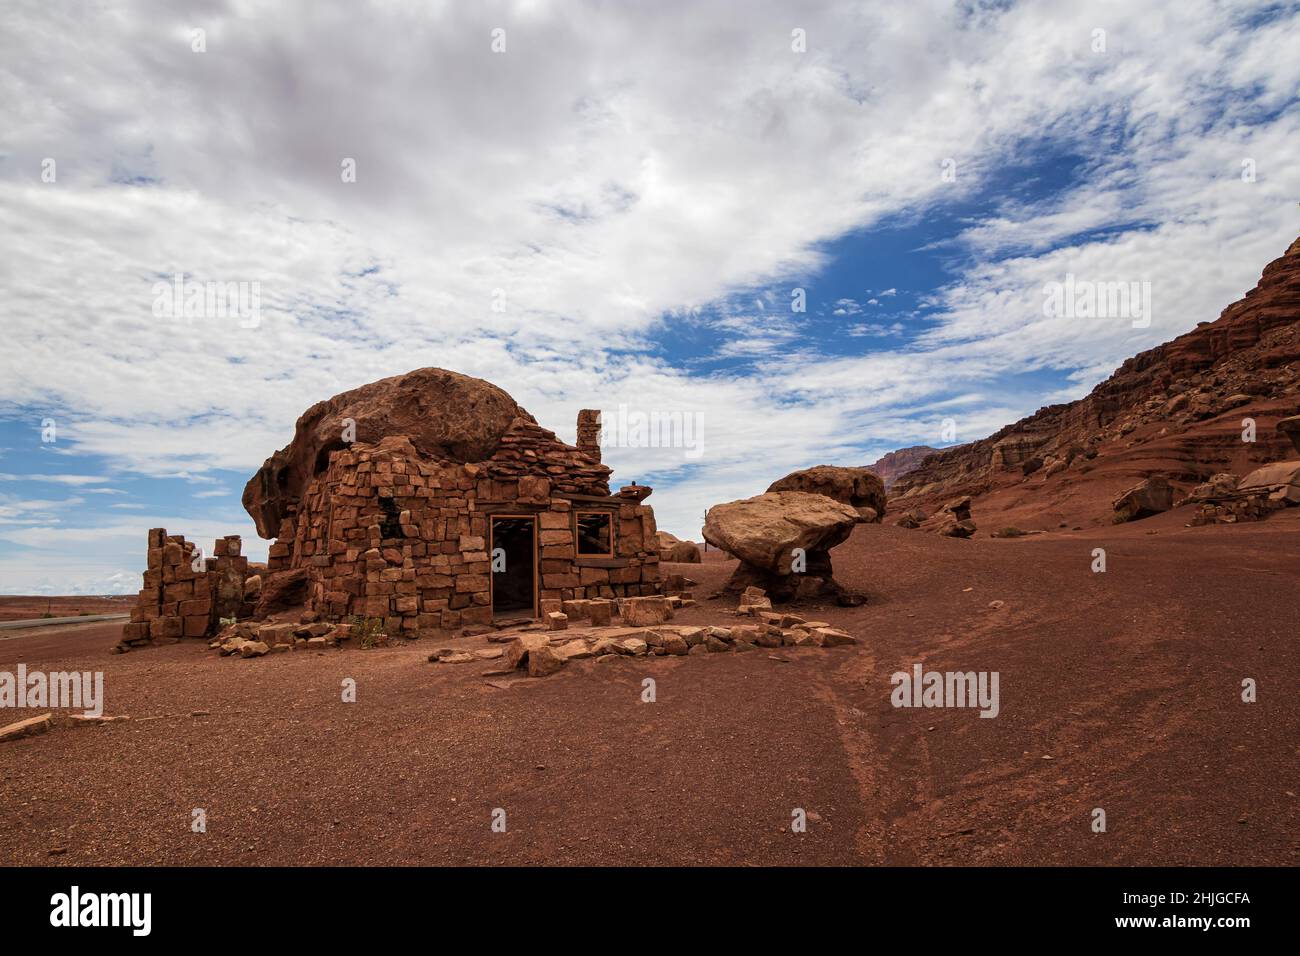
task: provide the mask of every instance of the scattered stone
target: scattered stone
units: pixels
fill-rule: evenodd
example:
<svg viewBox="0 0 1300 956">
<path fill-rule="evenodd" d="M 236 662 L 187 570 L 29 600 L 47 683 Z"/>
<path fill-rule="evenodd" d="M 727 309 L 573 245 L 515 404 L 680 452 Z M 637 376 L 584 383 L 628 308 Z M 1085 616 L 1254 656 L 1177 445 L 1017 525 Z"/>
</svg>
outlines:
<svg viewBox="0 0 1300 956">
<path fill-rule="evenodd" d="M 593 652 L 585 640 L 577 639 L 569 642 L 553 650 L 564 660 L 585 659 L 593 656 Z"/>
<path fill-rule="evenodd" d="M 903 513 L 895 522 L 895 526 L 907 529 L 918 529 L 928 516 L 920 509 L 913 508 Z"/>
<path fill-rule="evenodd" d="M 41 715 L 28 718 L 0 727 L 0 742 L 2 742 L 45 733 L 51 728 L 53 721 L 51 712 Z"/>
<path fill-rule="evenodd" d="M 239 651 L 241 658 L 247 658 L 265 656 L 269 651 L 269 646 L 261 641 L 246 641 L 240 646 Z"/>
<path fill-rule="evenodd" d="M 507 667 L 514 668 L 526 666 L 529 654 L 535 649 L 539 649 L 548 646 L 548 640 L 544 634 L 532 633 L 521 635 L 512 640 L 510 644 L 505 648 L 503 659 Z"/>
<path fill-rule="evenodd" d="M 659 646 L 666 655 L 683 656 L 688 654 L 690 648 L 685 639 L 674 632 L 663 635 L 662 642 Z"/>
<path fill-rule="evenodd" d="M 567 629 L 569 616 L 562 612 L 551 612 L 545 615 L 545 623 L 548 631 L 555 631 Z"/>
<path fill-rule="evenodd" d="M 832 628 L 820 628 L 812 634 L 820 647 L 831 647 L 856 644 L 856 639 L 845 632 Z"/>
<path fill-rule="evenodd" d="M 650 595 L 623 599 L 619 604 L 620 617 L 625 626 L 651 626 L 664 623 L 672 618 L 672 611 L 663 595 Z"/>
<path fill-rule="evenodd" d="M 947 503 L 938 512 L 919 524 L 919 529 L 944 536 L 959 538 L 970 538 L 977 528 L 971 517 L 971 496 L 962 496 Z"/>
<path fill-rule="evenodd" d="M 562 668 L 566 661 L 556 650 L 547 645 L 530 649 L 528 654 L 527 669 L 529 677 L 543 677 L 554 673 Z"/>
<path fill-rule="evenodd" d="M 613 603 L 606 599 L 593 599 L 588 604 L 590 623 L 594 626 L 608 626 L 611 621 Z"/>
</svg>

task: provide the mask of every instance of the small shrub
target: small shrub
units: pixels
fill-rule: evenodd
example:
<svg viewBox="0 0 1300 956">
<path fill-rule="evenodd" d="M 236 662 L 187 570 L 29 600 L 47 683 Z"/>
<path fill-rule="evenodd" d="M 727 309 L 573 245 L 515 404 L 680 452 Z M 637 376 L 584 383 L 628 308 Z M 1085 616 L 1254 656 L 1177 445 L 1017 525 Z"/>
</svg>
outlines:
<svg viewBox="0 0 1300 956">
<path fill-rule="evenodd" d="M 353 616 L 350 622 L 350 635 L 356 638 L 359 647 L 367 649 L 382 643 L 385 636 L 383 632 L 383 620 L 379 618 L 368 618 L 361 616 Z"/>
</svg>

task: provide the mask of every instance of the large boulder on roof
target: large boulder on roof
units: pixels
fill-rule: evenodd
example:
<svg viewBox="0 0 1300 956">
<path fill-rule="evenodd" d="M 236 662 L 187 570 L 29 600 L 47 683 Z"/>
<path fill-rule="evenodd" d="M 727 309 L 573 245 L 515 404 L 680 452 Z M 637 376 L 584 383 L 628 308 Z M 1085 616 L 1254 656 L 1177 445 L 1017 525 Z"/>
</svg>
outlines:
<svg viewBox="0 0 1300 956">
<path fill-rule="evenodd" d="M 423 368 L 351 389 L 312 406 L 298 419 L 293 440 L 267 460 L 244 488 L 242 501 L 263 539 L 276 536 L 282 520 L 292 513 L 309 481 L 327 466 L 330 452 L 346 447 L 350 440 L 372 444 L 392 435 L 406 435 L 420 453 L 430 458 L 464 463 L 486 460 L 493 455 L 512 422 L 520 418 L 532 423 L 536 421 L 503 390 L 486 381 L 439 368 Z"/>
<path fill-rule="evenodd" d="M 768 488 L 768 492 L 797 491 L 823 495 L 853 507 L 858 512 L 860 522 L 881 522 L 886 509 L 886 492 L 883 480 L 865 467 L 819 465 L 791 473 L 775 482 Z"/>
</svg>

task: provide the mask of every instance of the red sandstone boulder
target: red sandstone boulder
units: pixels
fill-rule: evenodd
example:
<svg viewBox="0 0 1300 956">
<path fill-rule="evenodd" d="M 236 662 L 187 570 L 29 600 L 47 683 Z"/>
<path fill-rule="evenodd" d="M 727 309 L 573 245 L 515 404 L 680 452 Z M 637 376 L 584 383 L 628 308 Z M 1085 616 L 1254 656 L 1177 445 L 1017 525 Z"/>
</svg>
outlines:
<svg viewBox="0 0 1300 956">
<path fill-rule="evenodd" d="M 806 554 L 830 549 L 846 540 L 860 517 L 855 508 L 822 495 L 796 491 L 778 491 L 715 506 L 707 512 L 703 535 L 707 541 L 746 563 L 776 574 L 791 574 L 792 553 L 797 547 Z"/>
<path fill-rule="evenodd" d="M 1266 494 L 1272 501 L 1280 501 L 1290 505 L 1300 503 L 1300 461 L 1284 461 L 1266 465 L 1246 475 L 1237 486 L 1237 490 L 1242 493 L 1257 493 Z"/>
<path fill-rule="evenodd" d="M 962 496 L 947 503 L 932 516 L 920 522 L 918 527 L 923 530 L 943 536 L 958 538 L 970 538 L 977 529 L 971 517 L 971 496 Z"/>
<path fill-rule="evenodd" d="M 438 368 L 424 368 L 361 386 L 311 406 L 297 421 L 293 442 L 270 457 L 247 484 L 242 499 L 262 538 L 273 538 L 312 477 L 327 466 L 330 452 L 346 447 L 350 440 L 374 444 L 387 436 L 404 435 L 423 456 L 462 463 L 487 460 L 496 451 L 502 437 L 517 418 L 536 421 L 503 390 L 483 380 Z"/>
<path fill-rule="evenodd" d="M 705 516 L 704 539 L 739 559 L 741 563 L 728 584 L 726 590 L 741 591 L 750 586 L 760 587 L 775 601 L 810 598 L 826 593 L 837 594 L 843 603 L 862 603 L 856 596 L 839 587 L 833 579 L 829 550 L 846 540 L 862 517 L 855 508 L 822 495 L 796 491 L 780 491 L 712 507 Z"/>
<path fill-rule="evenodd" d="M 851 506 L 859 513 L 859 520 L 866 522 L 881 522 L 886 509 L 886 492 L 883 480 L 866 468 L 820 465 L 794 472 L 775 482 L 768 488 L 768 492 L 797 491 L 822 495 Z"/>
<path fill-rule="evenodd" d="M 659 531 L 657 534 L 660 562 L 690 563 L 701 563 L 702 559 L 699 547 L 694 542 L 682 541 L 666 531 Z"/>
<path fill-rule="evenodd" d="M 1186 500 L 1187 503 L 1194 503 L 1220 500 L 1231 496 L 1238 486 L 1240 479 L 1237 475 L 1230 473 L 1219 473 L 1212 476 L 1210 480 L 1195 487 Z"/>
<path fill-rule="evenodd" d="M 1163 476 L 1153 476 L 1148 478 L 1117 496 L 1113 503 L 1115 523 L 1137 520 L 1170 510 L 1173 506 L 1173 488 Z"/>
</svg>

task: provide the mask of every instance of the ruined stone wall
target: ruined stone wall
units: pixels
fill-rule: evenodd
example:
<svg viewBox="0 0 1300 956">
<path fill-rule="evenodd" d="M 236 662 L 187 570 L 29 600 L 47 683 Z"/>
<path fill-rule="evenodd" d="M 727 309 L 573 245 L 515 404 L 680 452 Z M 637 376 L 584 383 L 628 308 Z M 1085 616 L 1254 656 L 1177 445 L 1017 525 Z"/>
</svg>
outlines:
<svg viewBox="0 0 1300 956">
<path fill-rule="evenodd" d="M 243 545 L 239 536 L 228 536 L 217 541 L 214 556 L 198 559 L 197 547 L 180 535 L 168 536 L 165 528 L 150 529 L 148 536 L 147 569 L 143 575 L 143 586 L 128 623 L 124 625 L 120 645 L 124 647 L 143 645 L 152 641 L 178 640 L 184 637 L 200 638 L 214 632 L 220 619 L 246 617 L 252 610 L 244 601 L 244 585 L 249 562 L 241 553 Z"/>
<path fill-rule="evenodd" d="M 313 479 L 271 553 L 270 571 L 304 567 L 308 573 L 308 607 L 329 619 L 340 620 L 353 615 L 384 619 L 388 633 L 489 623 L 491 619 L 489 525 L 491 514 L 538 515 L 538 598 L 555 600 L 631 596 L 657 592 L 658 559 L 652 510 L 636 501 L 608 497 L 607 470 L 532 423 L 524 423 L 504 438 L 500 451 L 488 462 L 460 464 L 425 460 L 407 439 L 399 436 L 332 452 L 326 470 Z M 616 552 L 612 558 L 579 558 L 575 551 L 574 510 L 597 510 L 611 513 Z"/>
</svg>

